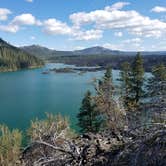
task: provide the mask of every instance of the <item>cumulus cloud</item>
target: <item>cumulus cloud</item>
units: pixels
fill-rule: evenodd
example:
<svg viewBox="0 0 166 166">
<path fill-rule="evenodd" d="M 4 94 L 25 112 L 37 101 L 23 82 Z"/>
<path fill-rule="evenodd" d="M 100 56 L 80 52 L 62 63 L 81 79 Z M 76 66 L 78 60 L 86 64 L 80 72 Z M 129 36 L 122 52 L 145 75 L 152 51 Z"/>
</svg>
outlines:
<svg viewBox="0 0 166 166">
<path fill-rule="evenodd" d="M 4 8 L 0 8 L 0 21 L 4 21 L 7 20 L 8 16 L 8 15 L 12 13 L 9 9 Z"/>
<path fill-rule="evenodd" d="M 92 30 L 82 31 L 76 31 L 72 33 L 74 34 L 70 34 L 74 37 L 75 40 L 87 40 L 85 41 L 92 40 L 96 40 L 102 38 L 103 34 L 103 31 L 99 30 L 90 29 Z"/>
<path fill-rule="evenodd" d="M 19 29 L 19 26 L 10 24 L 8 25 L 0 25 L 0 31 L 8 32 L 12 33 L 16 33 Z"/>
<path fill-rule="evenodd" d="M 39 20 L 38 22 L 35 17 L 31 14 L 27 13 L 26 13 L 19 15 L 14 18 L 11 23 L 12 24 L 20 26 L 21 25 L 38 25 L 39 24 Z"/>
<path fill-rule="evenodd" d="M 51 35 L 67 35 L 71 37 L 72 39 L 77 40 L 91 40 L 100 39 L 102 37 L 102 33 L 104 33 L 100 30 L 94 30 L 96 29 L 86 30 L 84 31 L 76 28 L 75 26 L 71 27 L 70 28 L 67 24 L 53 18 L 47 20 L 45 20 L 43 24 L 43 31 L 48 34 Z"/>
<path fill-rule="evenodd" d="M 42 25 L 41 21 L 37 20 L 32 14 L 27 13 L 23 13 L 23 14 L 17 16 L 13 18 L 13 20 L 6 25 L 0 25 L 0 29 L 1 31 L 15 33 L 21 29 L 21 26 L 27 25 L 30 26 L 34 25 L 36 26 L 40 26 Z"/>
<path fill-rule="evenodd" d="M 162 12 L 166 12 L 166 7 L 159 6 L 156 6 L 150 10 L 153 12 L 160 13 Z"/>
<path fill-rule="evenodd" d="M 105 30 L 108 30 L 116 33 L 113 34 L 118 37 L 122 37 L 123 33 L 127 32 L 135 36 L 135 38 L 146 37 L 151 37 L 156 38 L 166 36 L 166 22 L 162 21 L 158 19 L 152 19 L 149 17 L 145 16 L 134 10 L 123 10 L 123 7 L 130 4 L 129 2 L 119 2 L 109 6 L 105 7 L 104 9 L 87 12 L 79 12 L 71 14 L 69 18 L 72 24 L 70 25 L 55 18 L 50 18 L 46 20 L 42 21 L 37 20 L 32 14 L 28 13 L 24 13 L 15 17 L 8 25 L 0 25 L 0 30 L 8 32 L 17 32 L 23 26 L 41 26 L 43 31 L 44 32 L 50 35 L 67 35 L 70 39 L 75 40 L 96 40 L 102 38 Z M 1 13 L 5 13 L 0 10 L 0 20 L 7 18 L 8 14 L 10 14 L 10 11 L 6 11 L 6 15 Z M 138 46 L 139 41 L 134 41 Z M 160 10 L 161 12 L 161 7 Z"/>
<path fill-rule="evenodd" d="M 48 33 L 46 34 L 55 35 L 59 34 L 63 35 L 67 34 L 71 34 L 72 29 L 71 31 L 71 29 L 67 24 L 53 18 L 51 18 L 49 19 L 44 21 L 43 25 L 44 27 L 44 32 Z"/>
<path fill-rule="evenodd" d="M 130 33 L 135 35 L 147 37 L 159 37 L 166 34 L 166 23 L 161 21 L 157 19 L 150 19 L 149 17 L 141 15 L 141 14 L 136 11 L 132 10 L 130 10 L 126 11 L 114 9 L 116 10 L 108 10 L 108 7 L 104 8 L 106 9 L 101 10 L 97 10 L 89 12 L 80 12 L 70 15 L 70 18 L 72 22 L 75 26 L 80 27 L 84 25 L 89 24 L 93 25 L 95 28 L 103 30 L 107 29 L 109 30 L 113 30 L 117 29 L 126 30 Z"/>
<path fill-rule="evenodd" d="M 109 6 L 105 7 L 105 10 L 109 11 L 118 10 L 122 9 L 124 6 L 129 5 L 131 4 L 128 2 L 118 2 L 116 3 L 111 6 Z"/>
</svg>

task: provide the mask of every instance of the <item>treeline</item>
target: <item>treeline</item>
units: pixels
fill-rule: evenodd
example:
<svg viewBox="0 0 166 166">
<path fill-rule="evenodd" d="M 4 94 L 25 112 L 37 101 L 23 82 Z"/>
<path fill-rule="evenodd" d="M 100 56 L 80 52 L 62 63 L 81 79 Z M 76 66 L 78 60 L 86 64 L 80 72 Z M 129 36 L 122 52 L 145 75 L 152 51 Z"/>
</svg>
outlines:
<svg viewBox="0 0 166 166">
<path fill-rule="evenodd" d="M 34 56 L 30 55 L 31 54 L 26 53 L 18 48 L 14 47 L 0 39 L 0 72 L 11 71 L 15 71 L 21 69 L 28 68 L 32 68 L 39 67 L 43 65 L 43 62 L 39 59 Z"/>
<path fill-rule="evenodd" d="M 59 166 L 71 165 L 78 166 L 118 166 L 130 165 L 134 166 L 149 165 L 153 166 L 166 164 L 165 154 L 166 132 L 165 128 L 166 110 L 166 74 L 165 72 L 166 66 L 161 64 L 152 68 L 152 76 L 146 80 L 145 75 L 145 71 L 143 65 L 143 60 L 140 54 L 138 54 L 130 65 L 128 62 L 123 63 L 121 67 L 120 79 L 119 80 L 121 84 L 117 88 L 113 83 L 112 70 L 110 66 L 107 66 L 106 72 L 102 78 L 98 80 L 94 80 L 95 95 L 88 91 L 86 93 L 82 101 L 79 113 L 77 115 L 80 132 L 76 133 L 71 129 L 67 118 L 57 115 L 47 114 L 47 118 L 44 120 L 36 120 L 31 122 L 31 125 L 27 132 L 28 145 L 21 151 L 21 141 L 22 133 L 17 130 L 10 131 L 6 126 L 0 126 L 0 164 L 4 166 L 13 165 L 11 166 L 19 165 L 28 166 L 35 165 L 50 166 L 54 165 Z"/>
<path fill-rule="evenodd" d="M 113 84 L 112 72 L 111 67 L 108 67 L 102 80 L 96 80 L 95 86 L 96 94 L 94 97 L 88 90 L 83 100 L 81 109 L 78 115 L 79 122 L 78 124 L 81 128 L 80 132 L 96 132 L 103 128 L 103 125 L 108 124 L 108 128 L 115 132 L 119 132 L 119 129 L 126 127 L 131 129 L 141 125 L 145 125 L 151 123 L 165 123 L 166 117 L 166 68 L 163 64 L 158 65 L 153 68 L 152 72 L 152 76 L 146 79 L 145 74 L 145 70 L 143 66 L 143 59 L 139 53 L 138 53 L 134 60 L 132 64 L 125 62 L 121 65 L 120 78 L 118 79 L 120 82 L 120 86 L 118 87 Z"/>
<path fill-rule="evenodd" d="M 113 69 L 120 69 L 120 67 L 124 61 L 128 61 L 126 62 L 131 63 L 134 61 L 134 56 L 130 55 L 131 56 L 123 55 L 104 55 L 100 54 L 102 55 L 78 55 L 62 56 L 58 56 L 49 58 L 49 61 L 52 62 L 62 63 L 75 65 L 80 66 L 99 66 L 104 67 L 108 65 L 111 65 Z M 164 55 L 145 55 L 147 56 L 143 56 L 144 62 L 144 67 L 146 71 L 151 71 L 153 66 L 163 63 L 166 65 L 166 56 Z"/>
</svg>

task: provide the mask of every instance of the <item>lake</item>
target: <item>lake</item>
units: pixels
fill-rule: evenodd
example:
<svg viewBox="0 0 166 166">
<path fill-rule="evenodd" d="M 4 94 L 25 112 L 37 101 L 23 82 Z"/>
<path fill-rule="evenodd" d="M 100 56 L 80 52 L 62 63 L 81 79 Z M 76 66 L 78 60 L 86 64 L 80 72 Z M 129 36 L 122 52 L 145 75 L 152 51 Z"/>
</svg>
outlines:
<svg viewBox="0 0 166 166">
<path fill-rule="evenodd" d="M 88 72 L 82 75 L 75 73 L 56 73 L 52 72 L 48 74 L 42 74 L 42 72 L 55 67 L 59 68 L 68 66 L 70 65 L 58 64 L 47 64 L 43 68 L 31 70 L 25 70 L 14 72 L 0 73 L 0 124 L 7 124 L 11 128 L 18 128 L 25 131 L 29 125 L 31 120 L 38 117 L 40 119 L 45 117 L 45 112 L 50 112 L 55 114 L 60 113 L 63 115 L 69 116 L 72 126 L 76 126 L 77 121 L 76 116 L 79 110 L 82 98 L 83 98 L 84 94 L 88 89 L 93 91 L 92 78 L 99 78 L 103 76 L 103 71 L 95 72 Z M 113 70 L 114 79 L 118 78 L 119 72 L 118 70 Z"/>
</svg>

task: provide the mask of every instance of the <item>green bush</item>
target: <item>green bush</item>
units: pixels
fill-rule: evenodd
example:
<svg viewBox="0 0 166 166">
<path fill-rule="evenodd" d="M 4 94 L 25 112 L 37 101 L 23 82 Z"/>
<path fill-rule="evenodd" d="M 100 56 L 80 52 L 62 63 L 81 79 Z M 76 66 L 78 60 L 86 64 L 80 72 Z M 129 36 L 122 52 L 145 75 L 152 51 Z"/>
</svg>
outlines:
<svg viewBox="0 0 166 166">
<path fill-rule="evenodd" d="M 8 127 L 4 125 L 0 125 L 0 165 L 5 166 L 14 166 L 19 164 L 20 151 L 22 142 L 22 133 L 17 129 L 13 130 L 9 130 L 9 128 Z"/>
</svg>

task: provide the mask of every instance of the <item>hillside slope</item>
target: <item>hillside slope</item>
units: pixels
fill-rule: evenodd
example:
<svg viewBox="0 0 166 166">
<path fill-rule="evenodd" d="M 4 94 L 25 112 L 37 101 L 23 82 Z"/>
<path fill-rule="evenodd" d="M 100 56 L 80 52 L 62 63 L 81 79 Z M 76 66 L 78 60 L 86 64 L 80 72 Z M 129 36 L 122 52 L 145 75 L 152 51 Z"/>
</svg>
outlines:
<svg viewBox="0 0 166 166">
<path fill-rule="evenodd" d="M 39 67 L 43 65 L 43 61 L 34 56 L 33 56 L 28 53 L 27 53 L 20 49 L 11 45 L 5 41 L 1 39 L 0 40 L 0 72 L 11 71 L 15 71 L 21 69 L 30 68 L 34 68 Z"/>
<path fill-rule="evenodd" d="M 27 46 L 21 47 L 19 48 L 26 52 L 36 56 L 37 57 L 44 59 L 48 59 L 57 57 L 62 56 L 78 56 L 83 55 L 81 56 L 98 55 L 102 55 L 100 56 L 106 55 L 123 56 L 134 56 L 138 53 L 135 51 L 133 52 L 129 51 L 125 51 L 113 50 L 98 46 L 94 47 L 86 48 L 81 50 L 67 51 L 60 51 L 49 49 L 49 48 L 37 45 L 30 45 L 32 46 Z M 166 55 L 166 51 L 145 51 L 141 52 L 141 55 L 146 56 L 154 56 L 152 55 L 159 56 L 164 56 Z"/>
</svg>

